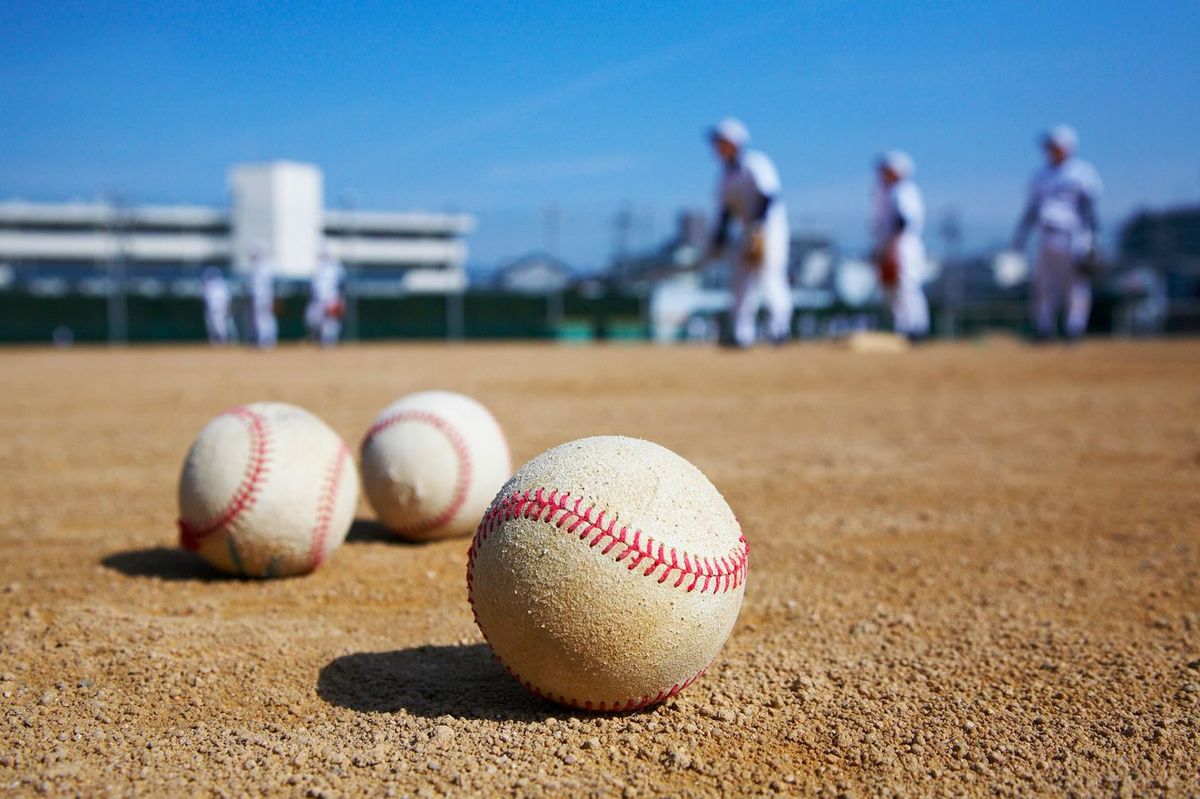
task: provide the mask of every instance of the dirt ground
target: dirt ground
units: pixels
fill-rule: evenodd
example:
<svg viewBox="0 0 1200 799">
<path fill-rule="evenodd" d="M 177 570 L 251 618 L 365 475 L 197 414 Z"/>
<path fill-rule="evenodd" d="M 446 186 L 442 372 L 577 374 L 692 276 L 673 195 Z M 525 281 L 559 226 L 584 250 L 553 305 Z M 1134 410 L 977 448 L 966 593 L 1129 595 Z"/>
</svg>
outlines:
<svg viewBox="0 0 1200 799">
<path fill-rule="evenodd" d="M 0 793 L 70 795 L 525 796 L 981 795 L 1200 796 L 1200 343 L 1106 343 L 1039 350 L 997 339 L 884 355 L 854 354 L 821 344 L 732 354 L 703 348 L 508 346 L 361 346 L 328 353 L 293 347 L 266 354 L 182 348 L 0 351 L 0 616 Z M 528 696 L 494 661 L 472 622 L 463 581 L 467 539 L 408 546 L 381 533 L 364 501 L 349 541 L 313 576 L 269 582 L 223 578 L 175 546 L 176 480 L 188 444 L 207 419 L 232 404 L 268 398 L 301 404 L 327 421 L 354 446 L 379 409 L 401 394 L 433 386 L 463 391 L 487 403 L 507 429 L 518 465 L 552 445 L 587 434 L 618 433 L 655 440 L 695 462 L 726 495 L 752 544 L 744 608 L 733 634 L 712 670 L 678 697 L 642 712 L 602 717 L 563 709 Z"/>
</svg>

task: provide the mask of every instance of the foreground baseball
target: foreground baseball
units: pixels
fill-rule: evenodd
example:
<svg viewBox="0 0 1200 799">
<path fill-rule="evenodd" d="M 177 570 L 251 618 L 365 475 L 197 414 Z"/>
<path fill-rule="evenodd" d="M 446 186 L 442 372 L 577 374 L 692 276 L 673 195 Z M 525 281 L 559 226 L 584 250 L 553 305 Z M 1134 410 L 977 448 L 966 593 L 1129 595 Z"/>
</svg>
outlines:
<svg viewBox="0 0 1200 799">
<path fill-rule="evenodd" d="M 243 576 L 274 577 L 310 573 L 342 543 L 353 520 L 358 496 L 358 479 L 350 453 L 341 438 L 321 420 L 301 408 L 282 403 L 264 402 L 235 407 L 217 416 L 202 429 L 186 457 L 179 485 L 179 523 L 181 546 L 196 552 L 222 571 Z"/>
<path fill-rule="evenodd" d="M 735 516 L 716 488 L 689 462 L 661 446 L 638 439 L 605 436 L 577 440 L 549 450 L 522 467 L 496 496 L 479 526 L 470 550 L 467 575 L 469 597 L 480 629 L 500 660 L 532 692 L 561 703 L 588 710 L 623 711 L 663 701 L 689 685 L 713 660 L 731 632 L 743 599 L 748 547 Z"/>
<path fill-rule="evenodd" d="M 402 537 L 421 540 L 468 534 L 475 529 L 493 494 L 512 473 L 510 454 L 503 432 L 487 408 L 468 396 L 446 391 L 428 391 L 407 395 L 386 408 L 373 423 L 362 442 L 361 455 L 364 488 L 369 501 L 383 524 Z"/>
</svg>

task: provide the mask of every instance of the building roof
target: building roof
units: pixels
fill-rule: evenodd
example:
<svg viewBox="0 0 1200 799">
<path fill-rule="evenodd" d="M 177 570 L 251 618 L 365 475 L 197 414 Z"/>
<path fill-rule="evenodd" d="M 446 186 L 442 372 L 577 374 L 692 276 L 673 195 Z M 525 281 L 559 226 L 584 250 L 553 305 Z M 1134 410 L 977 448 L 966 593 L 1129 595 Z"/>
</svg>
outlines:
<svg viewBox="0 0 1200 799">
<path fill-rule="evenodd" d="M 564 290 L 571 282 L 573 275 L 572 271 L 565 261 L 545 251 L 534 251 L 509 262 L 498 271 L 495 278 L 496 286 L 507 290 L 533 294 L 542 293 L 550 293 Z"/>
<path fill-rule="evenodd" d="M 324 215 L 324 224 L 327 230 L 337 230 L 341 232 L 362 231 L 464 234 L 475 229 L 475 218 L 466 214 L 449 214 L 418 211 L 408 212 L 393 212 L 338 210 L 325 210 Z"/>
<path fill-rule="evenodd" d="M 20 201 L 0 201 L 0 222 L 15 224 L 25 223 L 52 226 L 105 226 L 113 223 L 119 216 L 123 223 L 169 226 L 206 227 L 228 224 L 228 213 L 218 209 L 196 205 L 123 207 L 101 202 L 35 203 Z"/>
</svg>

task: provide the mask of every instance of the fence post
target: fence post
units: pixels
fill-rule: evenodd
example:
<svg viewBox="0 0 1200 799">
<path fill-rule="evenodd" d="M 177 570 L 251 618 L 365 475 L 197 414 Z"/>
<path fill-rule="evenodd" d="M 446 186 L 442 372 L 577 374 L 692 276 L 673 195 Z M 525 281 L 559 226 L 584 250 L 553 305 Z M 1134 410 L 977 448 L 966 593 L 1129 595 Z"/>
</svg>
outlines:
<svg viewBox="0 0 1200 799">
<path fill-rule="evenodd" d="M 552 337 L 555 337 L 562 326 L 564 321 L 564 294 L 562 289 L 550 292 L 546 297 L 547 325 Z"/>
<path fill-rule="evenodd" d="M 126 288 L 125 215 L 122 200 L 118 197 L 110 200 L 108 204 L 108 223 L 109 233 L 114 242 L 114 250 L 108 264 L 109 289 L 107 299 L 107 319 L 109 345 L 122 345 L 128 342 L 128 318 Z"/>
<path fill-rule="evenodd" d="M 464 291 L 449 291 L 447 295 L 446 320 L 447 318 L 446 334 L 447 340 L 458 341 L 464 339 Z"/>
</svg>

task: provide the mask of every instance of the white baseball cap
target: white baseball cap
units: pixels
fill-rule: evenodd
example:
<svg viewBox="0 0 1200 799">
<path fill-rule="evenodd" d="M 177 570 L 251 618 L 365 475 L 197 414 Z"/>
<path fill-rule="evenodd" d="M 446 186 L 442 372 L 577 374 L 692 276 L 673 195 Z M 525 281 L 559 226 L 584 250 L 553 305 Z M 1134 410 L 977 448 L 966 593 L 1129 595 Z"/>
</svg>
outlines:
<svg viewBox="0 0 1200 799">
<path fill-rule="evenodd" d="M 1058 147 L 1068 153 L 1072 153 L 1078 148 L 1078 135 L 1074 128 L 1065 124 L 1059 124 L 1051 128 L 1045 132 L 1042 138 L 1043 145 L 1052 144 Z"/>
<path fill-rule="evenodd" d="M 750 133 L 744 124 L 738 119 L 730 117 L 722 120 L 708 130 L 710 138 L 724 140 L 740 148 L 749 143 L 750 139 Z"/>
<path fill-rule="evenodd" d="M 878 160 L 879 165 L 887 168 L 899 176 L 903 178 L 911 177 L 915 172 L 915 164 L 911 156 L 903 150 L 894 149 L 881 154 Z"/>
</svg>

